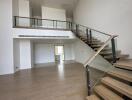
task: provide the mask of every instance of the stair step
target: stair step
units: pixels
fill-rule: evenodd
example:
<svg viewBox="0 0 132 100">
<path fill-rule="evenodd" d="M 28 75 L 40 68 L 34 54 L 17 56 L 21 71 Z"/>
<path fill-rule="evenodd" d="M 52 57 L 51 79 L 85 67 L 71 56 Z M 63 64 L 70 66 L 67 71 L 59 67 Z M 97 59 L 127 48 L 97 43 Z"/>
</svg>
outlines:
<svg viewBox="0 0 132 100">
<path fill-rule="evenodd" d="M 130 55 L 125 55 L 119 54 L 121 55 L 117 55 L 116 58 L 120 59 L 118 58 L 123 59 L 130 57 L 128 56 Z M 104 56 L 105 59 L 113 59 L 113 56 L 111 55 L 107 55 L 109 56 Z"/>
<path fill-rule="evenodd" d="M 100 41 L 98 40 L 92 40 L 93 45 L 94 43 L 98 43 L 99 42 L 100 44 Z M 80 39 L 83 40 L 85 42 L 87 42 L 87 39 Z M 90 44 L 91 41 L 88 40 L 89 44 Z"/>
<path fill-rule="evenodd" d="M 100 54 L 101 55 L 105 56 L 106 55 L 111 55 L 112 53 L 112 51 L 107 51 L 109 52 L 105 51 L 101 51 Z M 116 53 L 118 56 L 121 52 L 122 51 L 116 51 Z"/>
<path fill-rule="evenodd" d="M 123 61 L 119 61 L 113 65 L 116 65 L 114 66 L 125 69 L 132 70 L 132 60 L 121 60 Z"/>
<path fill-rule="evenodd" d="M 91 47 L 97 47 L 95 48 L 100 47 L 103 45 L 91 45 Z"/>
<path fill-rule="evenodd" d="M 116 68 L 112 69 L 112 70 L 108 72 L 108 74 L 121 79 L 125 80 L 129 82 L 132 82 L 132 72 L 130 71 L 123 70 L 121 69 Z"/>
<path fill-rule="evenodd" d="M 108 47 L 106 48 L 105 48 L 101 51 L 112 51 L 112 49 Z M 96 48 L 94 50 L 96 51 L 100 48 Z"/>
<path fill-rule="evenodd" d="M 103 45 L 105 43 L 99 42 L 93 42 L 88 44 L 95 45 Z"/>
<path fill-rule="evenodd" d="M 101 82 L 106 85 L 112 88 L 122 94 L 132 99 L 132 87 L 126 84 L 121 82 L 109 77 L 105 77 L 103 78 L 102 78 Z"/>
<path fill-rule="evenodd" d="M 98 85 L 100 86 L 96 86 L 94 89 L 94 90 L 99 96 L 105 100 L 123 100 L 123 98 L 122 98 L 113 92 L 109 89 L 102 85 Z"/>
<path fill-rule="evenodd" d="M 95 95 L 90 95 L 92 96 L 88 96 L 87 95 L 86 100 L 102 100 L 100 98 Z"/>
</svg>

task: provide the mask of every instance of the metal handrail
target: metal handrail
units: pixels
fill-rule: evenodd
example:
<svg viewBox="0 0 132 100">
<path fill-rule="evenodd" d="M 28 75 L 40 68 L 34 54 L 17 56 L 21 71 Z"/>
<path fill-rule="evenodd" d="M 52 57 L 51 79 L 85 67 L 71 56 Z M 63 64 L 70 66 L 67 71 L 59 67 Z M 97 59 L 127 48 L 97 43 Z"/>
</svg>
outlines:
<svg viewBox="0 0 132 100">
<path fill-rule="evenodd" d="M 108 36 L 112 36 L 112 35 L 98 30 L 92 28 L 79 24 L 73 23 L 75 24 L 86 28 L 87 29 L 93 30 L 94 31 Z"/>
</svg>

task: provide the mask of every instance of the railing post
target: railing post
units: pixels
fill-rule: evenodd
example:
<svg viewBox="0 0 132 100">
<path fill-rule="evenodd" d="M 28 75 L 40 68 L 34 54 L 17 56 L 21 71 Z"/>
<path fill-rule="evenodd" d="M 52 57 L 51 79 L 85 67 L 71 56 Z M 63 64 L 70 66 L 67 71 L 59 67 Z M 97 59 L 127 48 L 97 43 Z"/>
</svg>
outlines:
<svg viewBox="0 0 132 100">
<path fill-rule="evenodd" d="M 86 30 L 87 41 L 87 45 L 89 42 L 89 38 L 88 31 L 88 27 Z"/>
<path fill-rule="evenodd" d="M 17 25 L 17 19 L 16 18 L 18 17 L 14 16 L 14 27 L 18 26 Z"/>
<path fill-rule="evenodd" d="M 92 32 L 90 28 L 89 33 L 89 42 L 91 46 L 92 44 Z"/>
<path fill-rule="evenodd" d="M 86 67 L 86 71 L 87 83 L 88 95 L 89 97 L 91 95 L 91 91 L 90 82 L 90 70 L 88 64 Z"/>
<path fill-rule="evenodd" d="M 36 25 L 35 21 L 35 18 L 33 18 L 34 28 L 36 27 L 35 23 Z"/>
<path fill-rule="evenodd" d="M 113 59 L 113 63 L 116 63 L 116 51 L 115 42 L 115 38 L 113 38 L 111 39 L 112 49 L 112 53 Z"/>
<path fill-rule="evenodd" d="M 76 26 L 76 36 L 80 36 L 78 34 L 78 29 L 79 27 L 77 23 Z"/>
</svg>

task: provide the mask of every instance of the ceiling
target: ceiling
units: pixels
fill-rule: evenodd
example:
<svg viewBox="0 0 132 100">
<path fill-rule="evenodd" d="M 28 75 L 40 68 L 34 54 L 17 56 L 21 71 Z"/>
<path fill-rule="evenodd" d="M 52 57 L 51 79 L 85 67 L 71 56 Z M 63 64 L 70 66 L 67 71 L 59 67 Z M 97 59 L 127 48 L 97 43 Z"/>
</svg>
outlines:
<svg viewBox="0 0 132 100">
<path fill-rule="evenodd" d="M 50 7 L 55 8 L 65 9 L 66 11 L 67 17 L 72 17 L 73 11 L 74 8 L 78 0 L 30 0 L 31 4 L 34 8 L 35 9 L 37 10 L 39 6 L 39 9 L 42 5 Z"/>
</svg>

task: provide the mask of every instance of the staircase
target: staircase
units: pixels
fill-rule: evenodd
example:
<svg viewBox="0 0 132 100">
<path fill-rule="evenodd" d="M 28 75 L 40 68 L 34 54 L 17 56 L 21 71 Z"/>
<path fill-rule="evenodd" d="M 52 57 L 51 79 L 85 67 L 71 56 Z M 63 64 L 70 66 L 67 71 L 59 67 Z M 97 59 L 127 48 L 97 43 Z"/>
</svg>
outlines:
<svg viewBox="0 0 132 100">
<path fill-rule="evenodd" d="M 78 35 L 78 39 L 79 38 L 84 42 L 90 46 L 93 50 L 97 51 L 104 43 L 99 40 L 94 38 L 94 40 L 93 38 L 91 43 L 86 40 L 88 39 L 84 36 Z M 100 53 L 100 55 L 104 57 L 104 58 L 110 62 L 112 62 L 113 58 L 112 50 L 111 46 L 110 48 L 108 44 Z M 122 54 L 121 51 L 116 51 L 116 60 L 122 60 L 130 58 L 128 57 L 130 56 L 126 54 Z"/>
<path fill-rule="evenodd" d="M 98 84 L 94 86 L 92 95 L 86 97 L 86 100 L 132 100 L 132 61 L 130 58 L 129 60 L 129 55 L 125 54 L 122 54 L 121 51 L 115 51 L 116 62 L 114 64 L 113 61 L 113 52 L 111 47 L 108 46 L 110 45 L 106 45 L 103 50 L 99 52 L 100 55 L 104 57 L 104 59 L 105 59 L 111 63 L 112 63 L 114 67 L 107 72 L 106 72 L 105 76 L 101 78 Z M 93 37 L 92 36 L 90 41 L 89 39 L 89 35 L 85 36 L 82 36 L 78 29 L 78 31 L 75 32 L 78 32 L 77 37 L 83 41 L 85 43 L 91 47 L 95 52 L 99 50 L 104 43 L 97 39 Z M 89 87 L 88 89 L 90 89 Z"/>
<path fill-rule="evenodd" d="M 128 64 L 128 62 L 126 66 L 124 63 L 124 67 L 120 67 L 123 69 L 119 69 L 120 65 L 119 66 L 120 60 L 119 62 L 115 64 L 115 67 L 115 68 L 111 70 L 107 72 L 107 75 L 101 79 L 100 85 L 99 83 L 98 85 L 94 87 L 94 91 L 93 95 L 86 97 L 86 100 L 103 100 L 101 99 L 106 100 L 132 100 L 132 83 L 131 85 L 132 81 L 132 76 L 131 67 L 130 69 L 127 67 L 128 65 L 132 67 L 132 64 Z M 116 68 L 117 67 L 116 65 L 118 64 L 118 68 Z M 130 61 L 131 60 L 127 61 L 130 62 Z M 125 62 L 127 62 L 126 60 Z"/>
</svg>

